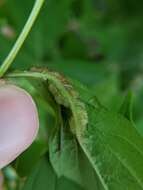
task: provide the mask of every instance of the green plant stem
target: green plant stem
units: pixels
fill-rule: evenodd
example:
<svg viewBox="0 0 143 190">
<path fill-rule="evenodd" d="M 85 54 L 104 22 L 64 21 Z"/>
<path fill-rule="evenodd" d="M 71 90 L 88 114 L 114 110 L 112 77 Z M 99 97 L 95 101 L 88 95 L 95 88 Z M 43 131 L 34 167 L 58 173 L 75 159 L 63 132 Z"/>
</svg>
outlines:
<svg viewBox="0 0 143 190">
<path fill-rule="evenodd" d="M 32 27 L 37 17 L 44 2 L 44 0 L 36 0 L 36 1 L 29 17 L 22 31 L 14 45 L 12 49 L 2 64 L 0 68 L 0 77 L 2 77 L 6 72 L 9 68 L 13 62 L 15 58 L 22 46 L 31 29 L 32 29 Z"/>
</svg>

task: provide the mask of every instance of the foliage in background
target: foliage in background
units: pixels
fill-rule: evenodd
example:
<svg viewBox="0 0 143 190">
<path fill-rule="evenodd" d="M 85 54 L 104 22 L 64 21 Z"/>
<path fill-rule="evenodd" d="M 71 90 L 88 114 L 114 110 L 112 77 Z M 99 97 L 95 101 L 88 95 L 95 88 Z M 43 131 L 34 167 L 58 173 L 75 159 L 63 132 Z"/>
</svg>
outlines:
<svg viewBox="0 0 143 190">
<path fill-rule="evenodd" d="M 138 4 L 135 0 L 75 0 L 47 0 L 38 19 L 15 62 L 12 69 L 24 70 L 33 67 L 48 67 L 49 69 L 57 71 L 76 82 L 78 81 L 88 86 L 93 96 L 96 96 L 103 105 L 116 115 L 119 110 L 127 117 L 129 113 L 130 102 L 124 102 L 124 96 L 131 89 L 135 97 L 134 100 L 133 119 L 141 135 L 143 134 L 143 108 L 142 104 L 143 100 L 142 79 L 143 66 L 142 62 L 143 58 L 143 35 L 142 37 L 143 28 L 142 24 L 143 14 L 142 10 L 143 6 L 142 0 L 138 0 Z M 78 175 L 83 171 L 74 171 L 78 176 L 69 173 L 63 174 L 67 177 L 57 177 L 57 169 L 53 167 L 57 154 L 52 162 L 49 157 L 47 144 L 48 135 L 59 118 L 55 121 L 56 114 L 52 107 L 60 109 L 53 101 L 52 106 L 47 102 L 51 101 L 51 94 L 45 90 L 47 88 L 47 84 L 39 82 L 31 82 L 24 80 L 20 80 L 18 84 L 30 91 L 38 104 L 41 126 L 38 140 L 11 166 L 4 169 L 5 182 L 8 189 L 16 189 L 32 190 L 45 190 L 47 186 L 51 189 L 63 190 L 71 187 L 71 190 L 79 190 L 85 188 L 85 190 L 94 190 L 95 186 L 99 189 L 108 189 L 108 187 L 102 187 L 95 172 L 83 152 L 79 147 L 77 142 L 69 144 L 69 149 L 73 149 L 73 145 L 79 148 L 78 154 L 80 162 L 80 168 L 85 167 L 83 176 Z M 4 59 L 14 43 L 22 28 L 31 10 L 33 4 L 33 0 L 22 1 L 16 0 L 0 0 L 0 62 Z M 134 181 L 133 177 L 127 174 L 130 171 L 125 171 L 119 162 L 117 169 L 121 170 L 122 176 L 111 175 L 111 179 L 106 179 L 108 175 L 108 168 L 105 163 L 102 169 L 99 162 L 99 169 L 105 170 L 107 176 L 102 176 L 110 183 L 115 177 L 118 177 L 118 189 L 112 184 L 111 190 L 126 189 L 129 184 L 135 184 L 129 187 L 134 190 L 142 189 L 142 183 L 141 176 L 136 176 L 137 182 L 128 184 L 124 180 L 124 186 L 120 186 L 120 181 L 124 175 L 129 177 L 129 181 Z M 99 136 L 97 136 L 102 143 L 97 151 L 105 150 L 101 156 L 101 161 L 109 157 L 109 153 L 104 146 L 109 139 L 109 143 L 114 142 L 114 137 L 101 140 L 99 130 Z M 111 160 L 106 160 L 109 162 L 117 163 L 115 157 L 111 154 Z M 66 114 L 63 122 L 65 126 L 69 125 Z M 39 93 L 36 91 L 37 83 L 40 87 Z M 23 178 L 20 181 L 15 171 Z M 63 113 L 70 114 L 69 111 L 63 109 Z M 110 131 L 104 130 L 108 137 Z M 124 125 L 128 127 L 129 124 L 126 120 Z M 25 176 L 29 176 L 24 186 L 25 180 Z M 113 155 L 116 148 L 112 147 Z M 108 119 L 103 115 L 103 121 Z M 84 181 L 89 181 L 89 184 L 84 184 Z M 64 150 L 65 158 L 68 153 Z M 72 163 L 67 163 L 73 166 L 76 162 Z M 71 135 L 69 140 L 74 141 Z M 128 134 L 124 137 L 128 140 Z M 139 149 L 139 143 L 135 144 Z M 140 166 L 134 166 L 136 170 Z M 74 176 L 77 180 L 70 178 Z M 83 95 L 85 91 L 80 91 Z M 67 130 L 65 135 L 69 135 Z M 121 150 L 120 155 L 124 154 Z M 92 112 L 93 108 L 89 106 Z M 135 173 L 141 173 L 135 170 Z M 50 175 L 50 181 L 47 179 Z M 129 146 L 125 143 L 124 146 Z M 60 161 L 65 163 L 65 160 Z M 121 106 L 123 102 L 126 103 Z M 110 127 L 110 121 L 108 121 Z"/>
</svg>

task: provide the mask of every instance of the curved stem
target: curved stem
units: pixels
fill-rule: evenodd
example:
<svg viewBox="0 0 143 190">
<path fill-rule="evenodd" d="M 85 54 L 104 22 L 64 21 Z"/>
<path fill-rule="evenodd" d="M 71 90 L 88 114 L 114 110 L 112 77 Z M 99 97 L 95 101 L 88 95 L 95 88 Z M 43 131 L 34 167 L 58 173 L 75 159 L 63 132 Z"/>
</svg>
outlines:
<svg viewBox="0 0 143 190">
<path fill-rule="evenodd" d="M 6 58 L 2 64 L 0 68 L 0 77 L 2 77 L 8 69 L 10 67 L 19 51 L 23 44 L 31 29 L 37 17 L 44 2 L 44 0 L 36 0 L 36 1 L 29 17 L 21 33 L 18 38 L 9 54 Z"/>
</svg>

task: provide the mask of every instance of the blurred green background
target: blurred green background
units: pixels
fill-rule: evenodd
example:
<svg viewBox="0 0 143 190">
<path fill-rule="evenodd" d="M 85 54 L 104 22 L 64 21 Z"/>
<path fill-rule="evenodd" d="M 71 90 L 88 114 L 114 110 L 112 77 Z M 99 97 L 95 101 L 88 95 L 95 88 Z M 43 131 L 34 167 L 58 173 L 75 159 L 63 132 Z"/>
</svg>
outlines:
<svg viewBox="0 0 143 190">
<path fill-rule="evenodd" d="M 14 69 L 28 69 L 34 66 L 47 67 L 65 74 L 67 76 L 80 81 L 90 87 L 98 98 L 104 104 L 110 109 L 118 110 L 125 94 L 131 89 L 134 95 L 134 107 L 133 111 L 134 119 L 140 131 L 143 135 L 143 83 L 142 85 L 143 59 L 143 0 L 134 1 L 136 0 L 46 0 L 43 8 L 37 21 L 16 60 L 13 66 Z M 15 0 L 0 0 L 0 61 L 2 62 L 10 50 L 25 23 L 32 8 L 34 0 L 27 0 L 23 1 Z"/>
</svg>

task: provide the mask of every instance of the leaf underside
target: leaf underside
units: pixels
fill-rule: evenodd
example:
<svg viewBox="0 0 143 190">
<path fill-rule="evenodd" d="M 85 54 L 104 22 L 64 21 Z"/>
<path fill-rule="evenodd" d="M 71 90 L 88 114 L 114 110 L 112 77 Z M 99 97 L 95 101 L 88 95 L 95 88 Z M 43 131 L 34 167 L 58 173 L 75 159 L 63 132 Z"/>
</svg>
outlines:
<svg viewBox="0 0 143 190">
<path fill-rule="evenodd" d="M 49 145 L 49 159 L 56 174 L 59 179 L 62 177 L 72 181 L 81 187 L 86 190 L 104 190 L 139 190 L 143 189 L 143 140 L 139 133 L 136 130 L 132 122 L 130 121 L 121 113 L 112 112 L 105 108 L 92 96 L 92 92 L 88 89 L 75 81 L 65 79 L 65 78 L 57 73 L 46 70 L 35 70 L 35 71 L 20 73 L 12 73 L 7 77 L 29 77 L 30 83 L 34 80 L 38 80 L 42 83 L 47 83 L 47 90 L 50 94 L 54 103 L 56 105 L 54 110 L 57 116 L 58 114 L 57 120 L 52 130 L 48 141 Z M 37 89 L 41 89 L 38 85 Z"/>
</svg>

